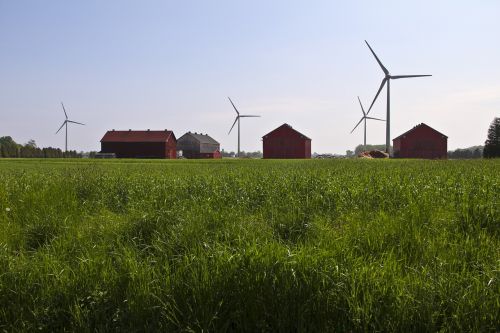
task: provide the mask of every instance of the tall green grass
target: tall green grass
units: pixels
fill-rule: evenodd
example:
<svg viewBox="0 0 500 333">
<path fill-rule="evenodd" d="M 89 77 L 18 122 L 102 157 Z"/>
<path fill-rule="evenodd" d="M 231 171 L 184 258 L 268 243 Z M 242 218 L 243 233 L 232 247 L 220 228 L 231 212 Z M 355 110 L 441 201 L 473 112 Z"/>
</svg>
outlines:
<svg viewBox="0 0 500 333">
<path fill-rule="evenodd" d="M 273 331 L 346 331 L 449 332 L 472 331 L 498 331 L 500 320 L 500 161 L 326 161 L 265 161 L 259 160 L 185 161 L 0 160 L 0 329 L 7 331 L 181 331 Z"/>
</svg>

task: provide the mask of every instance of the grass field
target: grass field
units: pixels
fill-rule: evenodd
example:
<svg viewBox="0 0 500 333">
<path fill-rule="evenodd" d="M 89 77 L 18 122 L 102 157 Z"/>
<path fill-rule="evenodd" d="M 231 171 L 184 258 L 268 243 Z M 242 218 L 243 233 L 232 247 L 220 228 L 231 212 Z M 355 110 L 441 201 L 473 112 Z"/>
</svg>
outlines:
<svg viewBox="0 0 500 333">
<path fill-rule="evenodd" d="M 419 332 L 499 331 L 500 324 L 500 160 L 485 161 L 329 160 L 285 161 L 244 160 L 190 161 L 0 160 L 0 331 L 181 331 L 271 331 L 352 332 L 375 331 Z"/>
</svg>

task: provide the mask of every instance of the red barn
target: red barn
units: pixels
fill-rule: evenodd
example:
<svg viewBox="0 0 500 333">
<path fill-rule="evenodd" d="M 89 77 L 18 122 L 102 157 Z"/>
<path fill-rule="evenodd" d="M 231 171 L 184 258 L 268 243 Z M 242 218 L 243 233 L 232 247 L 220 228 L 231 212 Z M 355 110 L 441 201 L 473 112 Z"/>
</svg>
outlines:
<svg viewBox="0 0 500 333">
<path fill-rule="evenodd" d="M 447 136 L 437 131 L 424 123 L 421 123 L 410 130 L 404 133 L 393 140 L 394 157 L 399 158 L 415 158 L 438 159 L 447 159 Z"/>
<path fill-rule="evenodd" d="M 158 131 L 135 131 L 130 130 L 126 131 L 117 131 L 113 130 L 107 132 L 101 140 L 101 153 L 115 153 L 117 158 L 157 158 L 176 159 L 176 143 L 177 141 L 173 132 L 168 130 Z"/>
<path fill-rule="evenodd" d="M 288 159 L 300 159 L 311 158 L 311 139 L 297 131 L 287 124 L 284 124 L 267 134 L 263 136 L 263 158 Z"/>
</svg>

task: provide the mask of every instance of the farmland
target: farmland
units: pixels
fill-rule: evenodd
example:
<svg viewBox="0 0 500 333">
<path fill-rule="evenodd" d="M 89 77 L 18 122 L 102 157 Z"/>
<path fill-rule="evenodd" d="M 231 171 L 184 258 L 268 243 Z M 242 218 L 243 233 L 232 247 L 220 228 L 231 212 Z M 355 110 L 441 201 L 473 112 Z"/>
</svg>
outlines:
<svg viewBox="0 0 500 333">
<path fill-rule="evenodd" d="M 386 331 L 410 332 L 431 331 L 495 331 L 499 328 L 500 280 L 500 161 L 321 160 L 271 161 L 258 160 L 180 161 L 10 160 L 0 160 L 0 330 L 15 331 Z"/>
</svg>

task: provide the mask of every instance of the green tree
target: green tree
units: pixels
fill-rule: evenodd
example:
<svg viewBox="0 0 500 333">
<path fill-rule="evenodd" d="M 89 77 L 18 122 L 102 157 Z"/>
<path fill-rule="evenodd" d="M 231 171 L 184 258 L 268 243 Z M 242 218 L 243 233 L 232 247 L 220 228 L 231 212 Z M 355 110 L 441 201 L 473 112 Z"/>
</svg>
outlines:
<svg viewBox="0 0 500 333">
<path fill-rule="evenodd" d="M 5 137 L 0 137 L 0 143 L 3 157 L 18 157 L 18 151 L 19 145 L 9 136 L 3 136 Z"/>
<path fill-rule="evenodd" d="M 24 145 L 32 148 L 37 148 L 37 144 L 36 144 L 35 140 L 31 139 Z"/>
<path fill-rule="evenodd" d="M 366 151 L 376 150 L 385 151 L 386 146 L 383 144 L 371 145 L 367 144 L 366 147 Z M 355 147 L 354 154 L 357 155 L 362 152 L 365 151 L 365 146 L 361 144 Z M 390 151 L 392 151 L 392 146 L 390 146 Z"/>
<path fill-rule="evenodd" d="M 495 117 L 491 124 L 489 128 L 488 133 L 483 152 L 483 157 L 488 158 L 500 157 L 500 118 Z"/>
</svg>

